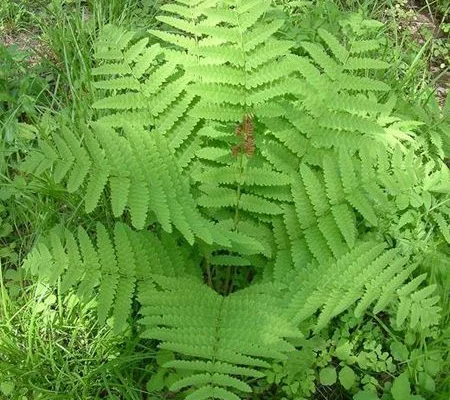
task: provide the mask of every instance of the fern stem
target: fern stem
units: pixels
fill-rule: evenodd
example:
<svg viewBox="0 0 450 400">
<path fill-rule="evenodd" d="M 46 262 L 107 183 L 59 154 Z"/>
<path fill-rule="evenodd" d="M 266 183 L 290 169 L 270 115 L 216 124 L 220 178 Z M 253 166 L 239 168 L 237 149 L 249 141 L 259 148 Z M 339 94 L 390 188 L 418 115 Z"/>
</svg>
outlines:
<svg viewBox="0 0 450 400">
<path fill-rule="evenodd" d="M 237 226 L 239 221 L 239 206 L 241 194 L 241 183 L 243 174 L 244 165 L 243 167 L 244 155 L 242 151 L 239 154 L 239 176 L 237 189 L 236 194 L 237 199 L 236 200 L 235 212 L 233 222 L 233 231 L 237 230 Z M 239 21 L 239 15 L 235 10 L 237 22 L 237 25 L 240 29 L 240 46 L 243 56 L 244 60 L 244 71 L 247 71 L 247 65 L 246 54 L 244 44 L 243 30 Z M 244 116 L 248 114 L 247 103 L 248 105 L 247 98 L 247 94 L 245 90 L 244 92 L 245 99 L 244 104 L 246 104 L 244 111 Z M 247 87 L 247 73 L 244 73 L 244 87 Z"/>
<path fill-rule="evenodd" d="M 239 220 L 239 209 L 241 194 L 241 185 L 242 179 L 244 172 L 244 154 L 240 151 L 239 156 L 238 174 L 239 174 L 237 187 L 236 192 L 236 198 L 235 211 L 233 221 L 233 226 L 232 231 L 236 231 L 238 226 Z M 226 277 L 223 294 L 227 295 L 231 293 L 232 287 L 231 270 L 231 266 L 228 266 L 227 269 Z"/>
<path fill-rule="evenodd" d="M 224 302 L 224 296 L 223 298 L 222 296 L 218 315 L 217 317 L 215 329 L 214 344 L 213 344 L 211 361 L 214 365 L 216 362 L 216 355 L 220 347 L 220 331 L 222 320 L 222 313 Z"/>
<path fill-rule="evenodd" d="M 209 261 L 207 257 L 205 257 L 204 260 L 205 264 L 205 268 L 207 276 L 207 283 L 209 287 L 213 288 L 212 275 L 211 271 L 211 267 Z"/>
<path fill-rule="evenodd" d="M 226 274 L 226 278 L 224 283 L 223 294 L 226 295 L 230 294 L 232 285 L 231 274 L 231 266 L 229 265 L 228 264 Z"/>
<path fill-rule="evenodd" d="M 241 195 L 241 183 L 244 171 L 244 166 L 243 164 L 244 156 L 241 152 L 239 155 L 238 175 L 238 182 L 236 192 L 236 198 L 235 211 L 233 221 L 233 231 L 237 230 L 237 228 L 239 221 L 239 207 Z"/>
</svg>

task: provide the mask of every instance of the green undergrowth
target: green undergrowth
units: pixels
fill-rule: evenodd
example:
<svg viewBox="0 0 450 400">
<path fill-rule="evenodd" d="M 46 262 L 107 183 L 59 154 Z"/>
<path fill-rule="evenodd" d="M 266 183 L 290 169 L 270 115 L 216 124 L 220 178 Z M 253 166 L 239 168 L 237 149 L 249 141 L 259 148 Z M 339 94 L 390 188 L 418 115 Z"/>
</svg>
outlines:
<svg viewBox="0 0 450 400">
<path fill-rule="evenodd" d="M 59 293 L 39 284 L 31 284 L 19 271 L 2 269 L 0 316 L 0 370 L 1 376 L 0 391 L 2 399 L 80 399 L 114 398 L 141 399 L 145 389 L 145 381 L 150 375 L 145 366 L 156 356 L 154 350 L 149 343 L 137 342 L 129 334 L 119 338 L 113 335 L 109 328 L 98 326 L 92 305 L 83 305 L 72 295 L 62 297 Z"/>
<path fill-rule="evenodd" d="M 359 1 L 182 0 L 173 2 L 141 0 L 32 2 L 7 0 L 0 5 L 0 32 L 7 38 L 0 48 L 0 399 L 78 399 L 295 400 L 318 399 L 391 400 L 447 400 L 450 395 L 450 252 L 450 99 L 441 88 L 449 68 L 446 49 L 448 1 L 418 2 L 412 12 L 405 2 L 373 0 Z M 419 14 L 427 15 L 435 24 L 418 35 L 404 27 Z"/>
</svg>

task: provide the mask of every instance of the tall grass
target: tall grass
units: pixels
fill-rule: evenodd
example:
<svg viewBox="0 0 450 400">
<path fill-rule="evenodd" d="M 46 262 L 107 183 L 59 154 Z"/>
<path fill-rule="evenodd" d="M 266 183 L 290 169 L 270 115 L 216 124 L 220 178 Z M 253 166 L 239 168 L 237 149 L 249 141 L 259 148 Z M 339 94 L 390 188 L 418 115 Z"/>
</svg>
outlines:
<svg viewBox="0 0 450 400">
<path fill-rule="evenodd" d="M 0 118 L 1 147 L 0 194 L 0 265 L 0 399 L 78 399 L 82 400 L 104 398 L 142 399 L 145 395 L 145 384 L 149 379 L 147 367 L 154 357 L 154 346 L 137 340 L 131 332 L 119 338 L 114 336 L 108 328 L 98 328 L 92 303 L 82 306 L 74 294 L 65 295 L 29 281 L 17 269 L 40 234 L 56 224 L 79 224 L 81 200 L 77 194 L 69 196 L 56 185 L 25 176 L 16 168 L 34 142 L 34 138 L 47 134 L 53 128 L 47 115 L 64 115 L 58 121 L 69 120 L 74 121 L 88 117 L 90 104 L 95 93 L 90 74 L 93 42 L 104 25 L 112 23 L 136 29 L 151 24 L 158 2 L 149 2 L 144 13 L 139 2 L 129 0 L 51 1 L 6 0 L 0 4 L 0 32 L 8 36 L 13 47 L 3 48 L 13 58 L 17 47 L 25 56 L 21 59 L 12 59 L 8 66 L 0 64 L 12 96 Z M 6 140 L 6 121 L 19 121 L 24 118 L 35 127 L 28 141 Z M 44 84 L 42 92 L 31 91 L 29 86 L 23 86 L 31 77 Z M 33 100 L 30 107 L 23 111 L 21 98 Z M 23 48 L 22 38 L 40 45 Z M 6 226 L 8 230 L 7 235 L 2 238 L 1 231 Z M 85 223 L 94 222 L 96 215 L 92 215 Z M 35 60 L 32 66 L 27 61 L 28 55 Z M 22 91 L 15 90 L 12 79 Z M 2 86 L 0 91 L 3 96 L 6 89 Z"/>
<path fill-rule="evenodd" d="M 144 382 L 149 378 L 144 366 L 154 358 L 154 350 L 126 335 L 119 338 L 113 335 L 108 327 L 98 328 L 92 304 L 81 305 L 74 294 L 63 296 L 37 284 L 31 285 L 24 281 L 15 281 L 12 285 L 6 286 L 7 280 L 0 268 L 0 393 L 8 399 L 95 399 L 104 397 L 109 398 L 141 399 L 145 387 Z M 20 286 L 16 296 L 11 295 L 12 288 Z"/>
</svg>

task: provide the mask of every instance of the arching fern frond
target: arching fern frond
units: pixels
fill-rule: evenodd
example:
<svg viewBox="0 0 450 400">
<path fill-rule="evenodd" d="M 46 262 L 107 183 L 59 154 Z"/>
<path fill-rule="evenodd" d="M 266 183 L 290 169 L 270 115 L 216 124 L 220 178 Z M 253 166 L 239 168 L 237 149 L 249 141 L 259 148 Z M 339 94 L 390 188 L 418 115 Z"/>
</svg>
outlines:
<svg viewBox="0 0 450 400">
<path fill-rule="evenodd" d="M 188 375 L 174 382 L 170 388 L 173 391 L 186 390 L 186 399 L 204 399 L 209 398 L 240 399 L 235 393 L 248 393 L 252 390 L 242 377 L 261 377 L 260 368 L 268 368 L 270 359 L 283 359 L 293 348 L 284 338 L 300 335 L 287 321 L 280 317 L 276 298 L 263 293 L 259 293 L 255 288 L 243 291 L 224 298 L 206 286 L 192 280 L 169 279 L 160 277 L 155 279 L 157 286 L 141 293 L 140 300 L 143 305 L 141 322 L 144 326 L 143 337 L 161 340 L 160 348 L 172 351 L 178 355 L 177 359 L 167 363 L 165 367 L 185 370 L 189 371 Z M 259 326 L 252 330 L 251 326 Z"/>
<path fill-rule="evenodd" d="M 75 288 L 77 293 L 85 301 L 96 298 L 99 322 L 103 324 L 110 315 L 112 319 L 112 323 L 116 332 L 122 331 L 127 325 L 127 320 L 131 312 L 131 304 L 138 284 L 147 284 L 152 275 L 163 273 L 168 276 L 184 276 L 187 272 L 192 273 L 190 258 L 181 258 L 175 239 L 163 235 L 162 241 L 151 233 L 135 232 L 120 222 L 114 226 L 114 231 L 112 237 L 101 223 L 97 223 L 95 241 L 91 239 L 86 230 L 79 226 L 76 237 L 66 228 L 60 236 L 58 229 L 52 232 L 48 241 L 43 241 L 30 253 L 23 266 L 34 275 L 38 276 L 41 281 L 53 284 L 60 279 L 62 293 Z M 139 245 L 145 242 L 145 247 Z"/>
<path fill-rule="evenodd" d="M 203 240 L 212 243 L 213 237 L 226 246 L 229 242 L 219 235 L 214 233 L 213 225 L 208 222 L 202 223 L 188 184 L 184 179 L 165 138 L 149 135 L 146 130 L 135 127 L 123 127 L 128 137 L 120 136 L 114 129 L 97 122 L 92 129 L 84 129 L 84 137 L 80 141 L 74 133 L 63 127 L 62 133 L 57 131 L 53 132 L 54 142 L 42 142 L 42 152 L 37 151 L 33 153 L 23 166 L 26 171 L 37 174 L 54 169 L 59 181 L 67 176 L 68 190 L 73 191 L 83 187 L 86 211 L 91 212 L 98 204 L 101 194 L 109 183 L 112 211 L 116 217 L 120 217 L 128 209 L 130 213 L 133 225 L 138 229 L 142 229 L 148 222 L 150 212 L 166 231 L 170 232 L 172 223 L 182 233 L 188 241 L 193 242 L 196 235 Z"/>
<path fill-rule="evenodd" d="M 174 33 L 152 30 L 152 34 L 176 46 L 186 48 L 189 62 L 184 63 L 185 74 L 195 83 L 188 90 L 201 99 L 191 114 L 203 119 L 236 122 L 240 120 L 244 114 L 256 106 L 288 92 L 285 82 L 288 76 L 297 69 L 294 56 L 287 56 L 292 43 L 276 39 L 274 35 L 281 25 L 280 20 L 273 20 L 265 11 L 270 8 L 271 1 L 257 1 L 250 6 L 248 2 L 238 2 L 219 4 L 215 2 L 201 2 L 190 5 L 189 14 L 184 7 L 161 7 L 165 10 L 178 16 L 160 16 L 160 21 L 175 29 Z"/>
<path fill-rule="evenodd" d="M 378 219 L 373 203 L 364 190 L 358 186 L 359 179 L 356 174 L 352 159 L 347 153 L 341 151 L 339 157 L 332 153 L 328 153 L 321 161 L 321 168 L 313 168 L 303 162 L 300 166 L 299 173 L 293 178 L 291 188 L 295 211 L 302 230 L 296 232 L 296 239 L 292 238 L 291 240 L 299 240 L 303 235 L 311 252 L 319 262 L 324 263 L 330 258 L 337 259 L 349 250 L 355 243 L 357 235 L 356 221 L 362 216 L 369 226 L 376 224 Z M 292 218 L 286 216 L 286 221 Z"/>
<path fill-rule="evenodd" d="M 317 310 L 321 309 L 316 326 L 316 331 L 321 329 L 335 316 L 341 313 L 360 300 L 355 311 L 358 315 L 378 297 L 390 294 L 389 284 L 395 275 L 399 286 L 408 279 L 408 275 L 412 272 L 413 268 L 404 268 L 409 257 L 402 256 L 395 250 L 384 250 L 386 244 L 380 243 L 367 242 L 358 244 L 355 248 L 340 258 L 334 264 L 312 264 L 304 270 L 300 270 L 296 278 L 290 282 L 289 305 L 288 313 L 297 324 L 314 314 Z M 321 277 L 318 283 L 317 277 Z M 315 281 L 311 282 L 312 276 Z"/>
</svg>

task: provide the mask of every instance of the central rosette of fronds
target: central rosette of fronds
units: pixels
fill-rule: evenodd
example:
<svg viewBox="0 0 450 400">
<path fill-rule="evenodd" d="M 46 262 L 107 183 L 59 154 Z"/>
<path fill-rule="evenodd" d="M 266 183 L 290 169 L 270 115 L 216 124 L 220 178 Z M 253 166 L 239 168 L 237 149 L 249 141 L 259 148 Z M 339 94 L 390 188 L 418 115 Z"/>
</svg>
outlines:
<svg viewBox="0 0 450 400">
<path fill-rule="evenodd" d="M 298 324 L 309 319 L 316 332 L 328 324 L 333 317 L 356 305 L 355 312 L 359 317 L 375 302 L 374 312 L 379 312 L 416 288 L 397 291 L 408 281 L 417 265 L 413 249 L 389 245 L 382 230 L 393 195 L 387 185 L 391 171 L 401 177 L 406 188 L 416 184 L 418 177 L 399 173 L 406 169 L 414 134 L 401 119 L 392 115 L 395 97 L 385 95 L 389 86 L 370 77 L 370 71 L 388 67 L 385 63 L 370 57 L 374 42 L 361 40 L 344 47 L 330 32 L 319 29 L 317 43 L 304 42 L 298 55 L 292 50 L 294 43 L 279 38 L 284 19 L 268 0 L 240 1 L 179 0 L 161 7 L 167 14 L 158 18 L 167 27 L 137 39 L 135 33 L 109 27 L 98 41 L 94 75 L 101 77 L 95 85 L 103 95 L 93 106 L 99 112 L 95 122 L 53 130 L 26 162 L 23 169 L 36 174 L 50 172 L 57 183 L 65 181 L 69 192 L 81 192 L 87 213 L 94 211 L 103 195 L 109 200 L 113 217 L 123 220 L 112 227 L 99 224 L 95 230 L 79 228 L 76 237 L 67 229 L 63 235 L 56 232 L 33 252 L 25 265 L 51 283 L 61 278 L 63 289 L 76 287 L 80 296 L 89 300 L 97 292 L 99 319 L 103 322 L 110 316 L 118 332 L 126 327 L 135 293 L 142 310 L 143 337 L 161 340 L 161 346 L 179 355 L 166 366 L 189 372 L 171 388 L 187 391 L 186 399 L 238 399 L 237 393 L 251 391 L 246 379 L 261 377 L 270 359 L 282 359 L 294 348 L 288 339 L 300 336 Z M 436 165 L 420 178 L 427 180 L 429 197 L 439 197 L 439 186 L 449 175 L 444 165 Z M 448 241 L 449 207 L 433 209 L 444 239 Z M 430 318 L 421 323 L 434 324 L 439 310 L 429 303 Z M 241 271 L 251 271 L 252 283 L 242 283 Z M 224 271 L 225 283 L 218 283 L 213 271 Z M 403 301 L 401 321 L 406 319 L 410 310 Z M 388 215 L 399 214 L 396 207 Z M 122 222 L 130 221 L 133 229 Z"/>
</svg>

